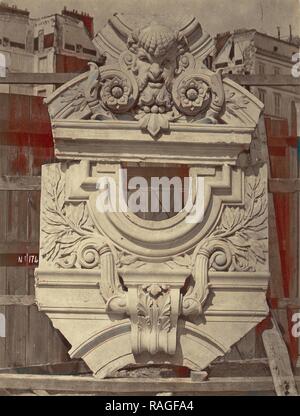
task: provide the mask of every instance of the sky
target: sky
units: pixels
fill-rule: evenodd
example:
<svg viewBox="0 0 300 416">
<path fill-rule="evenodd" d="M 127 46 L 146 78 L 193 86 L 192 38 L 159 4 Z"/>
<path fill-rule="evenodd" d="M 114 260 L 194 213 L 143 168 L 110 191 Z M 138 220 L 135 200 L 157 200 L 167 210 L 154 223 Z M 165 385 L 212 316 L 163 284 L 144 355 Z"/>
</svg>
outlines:
<svg viewBox="0 0 300 416">
<path fill-rule="evenodd" d="M 287 38 L 289 33 L 289 24 L 292 24 L 293 34 L 300 35 L 300 0 L 50 0 L 5 0 L 10 5 L 14 4 L 21 8 L 27 8 L 31 13 L 31 17 L 38 17 L 61 12 L 64 6 L 68 8 L 87 12 L 95 18 L 95 28 L 97 32 L 114 12 L 150 14 L 162 14 L 174 13 L 195 15 L 199 20 L 204 30 L 212 35 L 230 30 L 241 28 L 254 28 L 262 32 L 277 36 L 277 26 L 280 26 L 282 38 Z"/>
</svg>

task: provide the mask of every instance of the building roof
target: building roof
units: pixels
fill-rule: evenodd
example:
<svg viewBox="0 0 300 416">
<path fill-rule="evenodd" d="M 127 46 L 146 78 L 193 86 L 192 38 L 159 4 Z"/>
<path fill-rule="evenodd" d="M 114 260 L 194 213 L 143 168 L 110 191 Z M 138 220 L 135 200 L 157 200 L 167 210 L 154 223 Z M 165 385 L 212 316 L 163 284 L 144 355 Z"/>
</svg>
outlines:
<svg viewBox="0 0 300 416">
<path fill-rule="evenodd" d="M 221 45 L 222 45 L 220 49 L 218 50 L 220 51 L 230 36 L 246 34 L 252 32 L 261 36 L 267 37 L 268 38 L 282 43 L 287 45 L 294 46 L 299 46 L 300 41 L 300 37 L 296 36 L 292 37 L 291 41 L 285 40 L 281 38 L 276 37 L 263 32 L 261 32 L 253 28 L 249 29 L 245 28 L 241 28 L 239 29 L 235 29 L 234 31 L 230 32 L 221 33 L 216 35 L 215 40 Z"/>
<path fill-rule="evenodd" d="M 27 9 L 21 9 L 14 5 L 11 6 L 4 2 L 0 2 L 0 13 L 7 13 L 16 15 L 20 16 L 29 17 L 30 13 Z"/>
</svg>

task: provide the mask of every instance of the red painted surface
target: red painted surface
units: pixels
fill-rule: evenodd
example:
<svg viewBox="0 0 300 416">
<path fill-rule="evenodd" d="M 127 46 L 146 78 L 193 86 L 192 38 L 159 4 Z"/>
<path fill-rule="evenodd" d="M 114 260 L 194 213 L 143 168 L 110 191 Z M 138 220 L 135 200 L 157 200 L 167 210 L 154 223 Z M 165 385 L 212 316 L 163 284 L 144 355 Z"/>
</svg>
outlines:
<svg viewBox="0 0 300 416">
<path fill-rule="evenodd" d="M 87 60 L 81 59 L 77 57 L 68 56 L 59 54 L 57 54 L 56 57 L 56 72 L 61 73 L 84 72 L 89 70 L 89 68 Z"/>
<path fill-rule="evenodd" d="M 291 237 L 293 228 L 296 225 L 292 223 L 291 213 L 293 208 L 289 194 L 275 193 L 273 196 L 276 219 L 277 234 L 279 247 L 282 278 L 282 288 L 283 296 L 287 298 L 294 296 L 290 291 L 292 284 L 292 279 L 297 279 L 293 274 L 293 264 L 298 260 L 292 257 Z M 289 128 L 287 119 L 272 119 L 266 116 L 265 121 L 270 159 L 271 176 L 274 178 L 290 178 L 290 162 L 289 148 L 293 147 L 297 148 L 297 138 L 293 135 L 289 136 Z M 287 318 L 288 326 L 287 331 L 284 337 L 287 344 L 293 364 L 296 362 L 298 354 L 298 339 L 292 336 L 292 316 L 295 311 L 291 310 L 287 307 Z M 277 309 L 277 299 L 272 299 L 270 292 L 268 298 L 271 307 Z M 290 133 L 294 134 L 294 127 Z"/>
<path fill-rule="evenodd" d="M 8 169 L 7 175 L 28 175 L 39 174 L 41 165 L 46 162 L 53 159 L 54 155 L 52 133 L 48 112 L 42 98 L 30 96 L 9 94 L 0 94 L 0 145 L 4 145 L 9 146 L 10 150 L 7 157 Z"/>
</svg>

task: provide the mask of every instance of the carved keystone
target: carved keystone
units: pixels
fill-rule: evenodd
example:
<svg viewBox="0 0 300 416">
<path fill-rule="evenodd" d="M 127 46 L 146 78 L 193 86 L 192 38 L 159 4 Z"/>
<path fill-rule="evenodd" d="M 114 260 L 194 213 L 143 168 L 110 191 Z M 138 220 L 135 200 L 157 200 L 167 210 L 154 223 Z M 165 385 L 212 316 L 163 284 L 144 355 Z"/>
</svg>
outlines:
<svg viewBox="0 0 300 416">
<path fill-rule="evenodd" d="M 139 354 L 143 352 L 147 352 L 153 355 L 159 352 L 164 352 L 168 354 L 175 354 L 176 349 L 177 324 L 181 306 L 181 295 L 180 290 L 189 274 L 188 269 L 177 267 L 172 269 L 165 264 L 149 263 L 147 265 L 136 268 L 131 266 L 119 269 L 119 273 L 122 277 L 128 289 L 128 311 L 130 316 L 132 328 L 131 334 L 132 350 L 134 354 Z"/>
</svg>

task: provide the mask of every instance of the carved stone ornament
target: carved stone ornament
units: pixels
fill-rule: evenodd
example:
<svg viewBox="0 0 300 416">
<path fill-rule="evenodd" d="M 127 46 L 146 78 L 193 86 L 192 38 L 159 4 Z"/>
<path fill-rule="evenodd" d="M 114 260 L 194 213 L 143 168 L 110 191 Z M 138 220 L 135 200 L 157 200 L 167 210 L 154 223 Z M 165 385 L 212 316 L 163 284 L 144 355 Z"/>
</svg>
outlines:
<svg viewBox="0 0 300 416">
<path fill-rule="evenodd" d="M 211 38 L 202 32 L 200 24 L 192 16 L 171 22 L 171 18 L 163 16 L 155 20 L 116 14 L 93 41 L 101 53 L 106 55 L 106 65 L 90 64 L 90 71 L 75 78 L 55 91 L 47 100 L 58 162 L 43 166 L 42 179 L 40 261 L 36 274 L 36 298 L 39 309 L 44 311 L 71 344 L 70 357 L 82 357 L 96 377 L 104 377 L 129 364 L 169 364 L 185 366 L 195 370 L 205 369 L 216 357 L 223 355 L 269 313 L 265 298 L 269 278 L 268 241 L 267 170 L 261 154 L 256 128 L 263 106 L 253 95 L 235 83 L 206 68 L 204 60 L 214 47 Z M 142 166 L 185 164 L 189 169 L 191 202 L 188 209 L 179 211 L 175 216 L 157 221 L 142 219 L 130 210 L 98 209 L 99 181 L 113 179 L 117 196 L 124 191 L 124 183 L 120 172 L 124 163 L 133 163 Z M 201 177 L 203 216 L 199 221 L 191 221 L 199 205 L 197 184 Z M 113 196 L 107 200 L 108 208 L 113 208 Z"/>
</svg>

